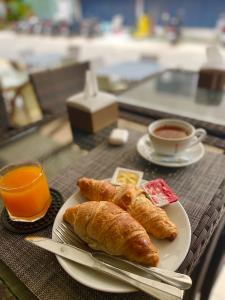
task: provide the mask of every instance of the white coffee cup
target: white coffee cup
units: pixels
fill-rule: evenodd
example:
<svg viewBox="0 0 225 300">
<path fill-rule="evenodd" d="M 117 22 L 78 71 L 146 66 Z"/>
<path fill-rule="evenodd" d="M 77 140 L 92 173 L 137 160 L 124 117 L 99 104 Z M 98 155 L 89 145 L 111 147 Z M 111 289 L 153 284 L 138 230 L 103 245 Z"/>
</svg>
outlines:
<svg viewBox="0 0 225 300">
<path fill-rule="evenodd" d="M 170 156 L 175 155 L 187 149 L 196 145 L 202 141 L 206 137 L 206 132 L 204 129 L 200 128 L 197 129 L 189 123 L 178 119 L 162 119 L 151 123 L 148 127 L 148 132 L 153 146 L 156 152 L 163 155 L 168 155 Z M 162 128 L 179 128 L 178 130 L 184 131 L 184 137 L 163 137 L 157 134 L 156 130 Z"/>
</svg>

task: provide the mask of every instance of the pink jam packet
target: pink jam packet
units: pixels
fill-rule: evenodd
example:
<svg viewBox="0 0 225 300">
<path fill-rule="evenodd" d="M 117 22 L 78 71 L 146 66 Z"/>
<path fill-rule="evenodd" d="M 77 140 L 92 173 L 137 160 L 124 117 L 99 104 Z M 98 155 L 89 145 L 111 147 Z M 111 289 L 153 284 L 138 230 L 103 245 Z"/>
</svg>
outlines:
<svg viewBox="0 0 225 300">
<path fill-rule="evenodd" d="M 160 179 L 153 180 L 143 185 L 143 189 L 144 189 L 149 199 L 155 204 L 160 207 L 164 206 L 177 201 L 179 200 L 179 198 L 175 193 L 168 185 L 163 179 L 159 178 Z"/>
</svg>

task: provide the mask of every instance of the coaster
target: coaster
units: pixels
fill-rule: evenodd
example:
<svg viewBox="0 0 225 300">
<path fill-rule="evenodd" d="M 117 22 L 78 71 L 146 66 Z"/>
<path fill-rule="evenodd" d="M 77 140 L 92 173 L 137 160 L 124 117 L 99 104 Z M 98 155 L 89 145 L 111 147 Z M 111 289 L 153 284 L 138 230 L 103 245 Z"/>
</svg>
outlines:
<svg viewBox="0 0 225 300">
<path fill-rule="evenodd" d="M 20 222 L 12 221 L 9 217 L 7 210 L 5 208 L 2 210 L 1 217 L 1 222 L 3 226 L 4 227 L 8 230 L 15 233 L 23 234 L 32 233 L 40 230 L 45 228 L 54 222 L 54 220 L 60 208 L 64 202 L 63 203 L 63 198 L 59 192 L 53 189 L 49 189 L 52 197 L 52 202 L 45 216 L 38 220 L 34 222 Z"/>
</svg>

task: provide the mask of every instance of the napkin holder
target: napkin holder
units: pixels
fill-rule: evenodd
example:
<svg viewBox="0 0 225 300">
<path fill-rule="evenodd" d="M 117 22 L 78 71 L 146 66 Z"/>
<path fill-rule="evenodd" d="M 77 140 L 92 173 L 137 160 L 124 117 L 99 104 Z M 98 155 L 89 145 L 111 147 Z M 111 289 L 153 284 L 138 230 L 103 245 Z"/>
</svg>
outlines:
<svg viewBox="0 0 225 300">
<path fill-rule="evenodd" d="M 98 87 L 96 77 L 91 71 L 87 71 L 86 78 L 86 83 L 85 88 L 83 92 L 78 94 L 71 97 L 67 100 L 67 107 L 70 123 L 72 128 L 75 129 L 77 128 L 89 133 L 96 133 L 101 130 L 116 122 L 118 118 L 118 105 L 115 96 L 111 94 L 102 92 L 98 90 Z"/>
<path fill-rule="evenodd" d="M 222 57 L 217 47 L 212 46 L 207 48 L 207 61 L 202 67 L 199 72 L 198 85 L 199 88 L 202 88 L 210 90 L 222 91 L 224 89 L 225 85 L 225 65 L 223 61 Z"/>
</svg>

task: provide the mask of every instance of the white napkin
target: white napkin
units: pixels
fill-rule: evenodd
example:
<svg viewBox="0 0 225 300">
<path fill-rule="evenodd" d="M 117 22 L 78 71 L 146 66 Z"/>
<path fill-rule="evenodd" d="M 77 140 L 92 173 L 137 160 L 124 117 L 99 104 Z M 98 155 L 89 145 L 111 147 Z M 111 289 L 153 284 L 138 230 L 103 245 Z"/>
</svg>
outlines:
<svg viewBox="0 0 225 300">
<path fill-rule="evenodd" d="M 86 80 L 85 87 L 83 92 L 71 97 L 67 100 L 67 104 L 78 109 L 91 113 L 98 111 L 116 102 L 116 98 L 114 95 L 107 93 L 99 91 L 98 86 L 97 79 L 95 73 L 90 70 L 86 72 Z"/>
</svg>

